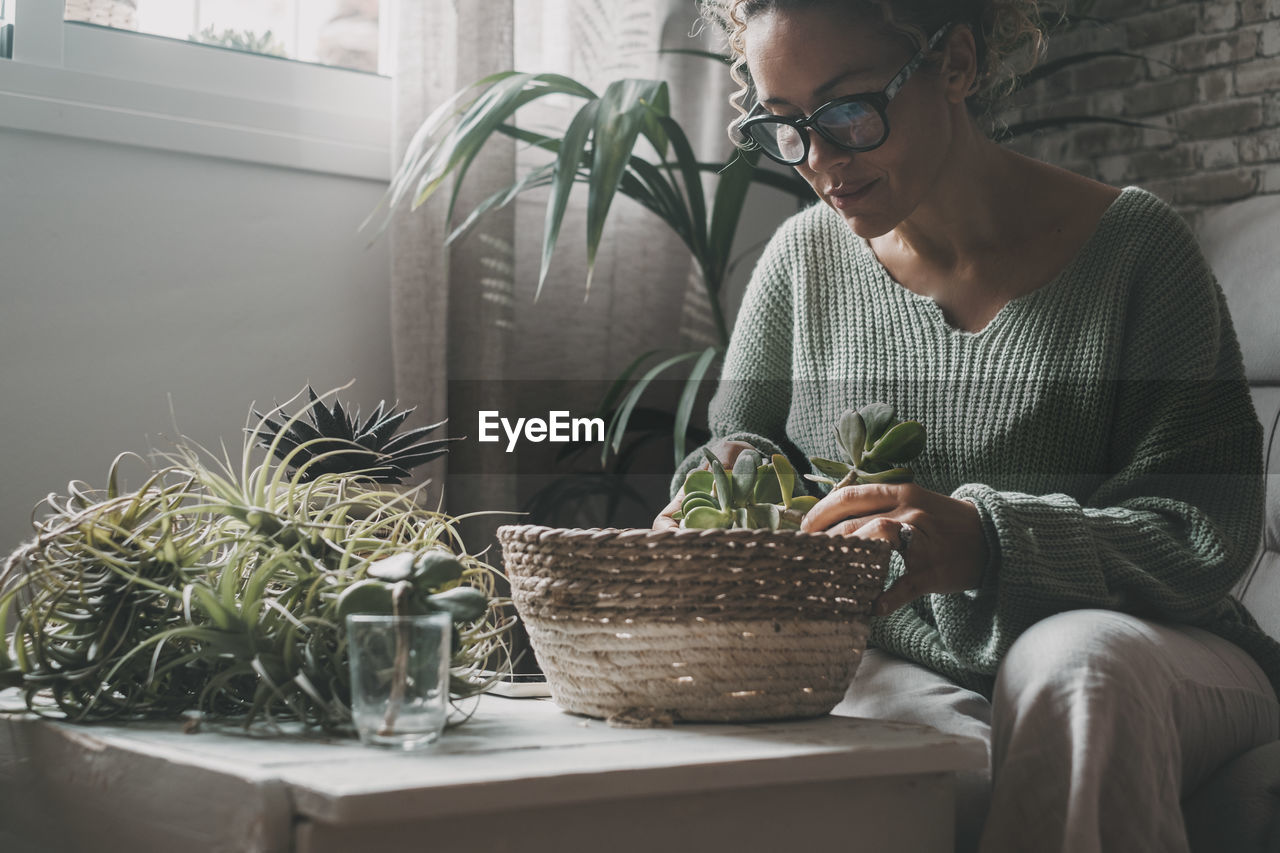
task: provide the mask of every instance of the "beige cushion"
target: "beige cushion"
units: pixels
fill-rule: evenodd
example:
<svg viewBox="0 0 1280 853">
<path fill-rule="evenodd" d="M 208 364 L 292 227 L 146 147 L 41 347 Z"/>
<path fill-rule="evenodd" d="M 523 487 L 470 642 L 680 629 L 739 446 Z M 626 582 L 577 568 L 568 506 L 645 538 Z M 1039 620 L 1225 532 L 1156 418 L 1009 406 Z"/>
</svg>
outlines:
<svg viewBox="0 0 1280 853">
<path fill-rule="evenodd" d="M 1251 383 L 1280 384 L 1280 195 L 1265 195 L 1222 207 L 1204 215 L 1197 230 L 1202 249 L 1226 295 L 1244 357 L 1246 371 Z"/>
<path fill-rule="evenodd" d="M 1266 513 L 1261 551 L 1255 564 L 1236 587 L 1236 594 L 1268 633 L 1275 637 L 1280 637 L 1280 437 L 1276 434 L 1280 426 L 1280 386 L 1256 386 L 1253 393 L 1255 405 L 1264 427 L 1264 449 L 1267 455 Z"/>
<path fill-rule="evenodd" d="M 1280 638 L 1280 436 L 1276 435 L 1280 425 L 1280 194 L 1253 198 L 1212 211 L 1202 219 L 1198 233 L 1203 250 L 1226 295 L 1252 389 L 1255 406 L 1264 429 L 1264 452 L 1266 456 L 1266 518 L 1258 559 L 1235 591 L 1268 634 Z M 1280 740 L 1252 750 L 1224 766 L 1183 804 L 1192 849 L 1198 853 L 1280 853 Z"/>
</svg>

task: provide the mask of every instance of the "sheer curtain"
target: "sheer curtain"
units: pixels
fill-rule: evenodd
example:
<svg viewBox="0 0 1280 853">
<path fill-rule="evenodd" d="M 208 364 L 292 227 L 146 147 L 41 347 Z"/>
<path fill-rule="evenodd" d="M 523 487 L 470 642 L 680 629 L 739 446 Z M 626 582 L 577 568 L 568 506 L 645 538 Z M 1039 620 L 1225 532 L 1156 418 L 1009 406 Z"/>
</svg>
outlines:
<svg viewBox="0 0 1280 853">
<path fill-rule="evenodd" d="M 535 302 L 546 196 L 533 193 L 486 217 L 468 237 L 446 250 L 445 205 L 434 199 L 416 212 L 399 214 L 392 229 L 393 339 L 397 394 L 402 403 L 418 406 L 422 420 L 450 417 L 449 435 L 466 436 L 429 475 L 444 486 L 445 507 L 450 513 L 517 509 L 520 499 L 514 458 L 499 445 L 475 442 L 478 410 L 514 408 L 547 391 L 541 412 L 570 405 L 554 396 L 572 380 L 611 380 L 640 353 L 655 349 L 682 350 L 715 342 L 715 328 L 687 250 L 659 219 L 620 195 L 613 205 L 589 292 L 586 288 L 585 194 L 574 193 L 548 280 Z M 697 7 L 692 0 L 618 3 L 614 0 L 453 0 L 401 0 L 398 16 L 395 133 L 397 159 L 426 113 L 448 95 L 491 72 L 508 69 L 568 74 L 598 92 L 620 77 L 658 78 L 669 81 L 673 111 L 702 159 L 724 159 L 730 149 L 724 133 L 730 84 L 724 65 L 701 57 L 661 53 L 662 48 L 718 49 L 715 34 L 697 32 Z M 508 184 L 541 154 L 495 139 L 471 168 L 458 203 L 459 212 Z M 523 126 L 562 132 L 579 101 L 542 99 L 519 116 Z"/>
</svg>

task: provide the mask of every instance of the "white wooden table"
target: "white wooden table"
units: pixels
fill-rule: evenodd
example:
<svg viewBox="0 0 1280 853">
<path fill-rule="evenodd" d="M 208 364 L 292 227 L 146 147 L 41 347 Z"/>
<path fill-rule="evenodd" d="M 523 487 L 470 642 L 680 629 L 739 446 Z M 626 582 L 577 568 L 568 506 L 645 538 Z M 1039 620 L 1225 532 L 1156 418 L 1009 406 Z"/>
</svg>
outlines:
<svg viewBox="0 0 1280 853">
<path fill-rule="evenodd" d="M 979 742 L 912 725 L 836 717 L 797 722 L 623 729 L 564 713 L 549 701 L 483 697 L 474 716 L 426 752 L 394 753 L 362 747 L 355 741 L 253 737 L 223 730 L 184 734 L 177 725 L 73 726 L 20 717 L 0 718 L 0 849 L 8 853 L 111 850 L 170 853 L 293 851 L 300 853 L 443 850 L 461 853 L 606 851 L 612 853 L 839 850 L 951 851 L 954 808 L 951 773 L 984 765 L 986 748 Z"/>
</svg>

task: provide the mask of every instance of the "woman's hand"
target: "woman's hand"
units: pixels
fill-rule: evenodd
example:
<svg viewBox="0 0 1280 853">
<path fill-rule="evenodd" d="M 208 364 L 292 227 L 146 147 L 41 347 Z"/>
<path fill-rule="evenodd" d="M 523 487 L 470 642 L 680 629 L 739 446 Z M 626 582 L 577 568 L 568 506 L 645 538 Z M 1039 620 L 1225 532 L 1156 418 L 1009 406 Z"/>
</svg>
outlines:
<svg viewBox="0 0 1280 853">
<path fill-rule="evenodd" d="M 873 616 L 889 613 L 925 594 L 959 592 L 979 587 L 988 555 L 980 517 L 973 503 L 953 498 L 910 484 L 855 485 L 836 489 L 823 498 L 805 515 L 801 530 L 884 540 L 903 554 L 905 572 L 875 601 Z"/>
<path fill-rule="evenodd" d="M 727 470 L 732 470 L 733 465 L 740 453 L 745 450 L 755 450 L 753 446 L 746 442 L 722 440 L 707 447 L 720 460 Z M 679 527 L 679 522 L 671 516 L 680 508 L 684 495 L 682 488 L 667 506 L 666 505 L 655 519 L 652 526 L 656 530 L 673 529 Z M 697 467 L 704 470 L 709 469 L 711 463 L 705 461 Z"/>
</svg>

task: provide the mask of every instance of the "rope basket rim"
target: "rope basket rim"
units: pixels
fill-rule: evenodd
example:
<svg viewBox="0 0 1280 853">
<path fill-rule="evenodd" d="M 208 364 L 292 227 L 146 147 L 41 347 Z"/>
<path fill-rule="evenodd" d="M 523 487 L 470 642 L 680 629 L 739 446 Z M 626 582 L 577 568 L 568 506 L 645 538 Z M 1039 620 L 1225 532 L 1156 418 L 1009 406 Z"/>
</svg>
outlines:
<svg viewBox="0 0 1280 853">
<path fill-rule="evenodd" d="M 702 529 L 680 528 L 657 529 L 647 528 L 561 528 L 535 524 L 508 524 L 497 527 L 497 534 L 501 538 L 506 530 L 509 536 L 527 536 L 536 534 L 540 540 L 556 538 L 571 539 L 586 539 L 596 542 L 615 540 L 625 541 L 638 540 L 650 542 L 668 539 L 714 540 L 719 538 L 734 539 L 766 538 L 793 539 L 798 542 L 836 542 L 873 552 L 888 552 L 892 550 L 884 540 L 853 536 L 834 536 L 824 531 L 818 532 L 784 529 L 775 530 L 767 529 L 720 528 Z"/>
</svg>

